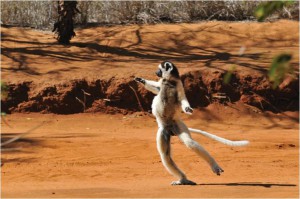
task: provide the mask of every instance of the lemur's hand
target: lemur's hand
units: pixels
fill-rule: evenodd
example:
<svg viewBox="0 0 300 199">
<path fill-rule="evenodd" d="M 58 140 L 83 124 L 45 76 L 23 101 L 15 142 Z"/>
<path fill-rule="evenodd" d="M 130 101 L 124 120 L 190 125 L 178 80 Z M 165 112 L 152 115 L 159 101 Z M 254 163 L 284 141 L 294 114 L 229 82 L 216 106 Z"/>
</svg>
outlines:
<svg viewBox="0 0 300 199">
<path fill-rule="evenodd" d="M 184 111 L 187 115 L 188 114 L 192 115 L 193 111 L 194 110 L 190 107 L 185 107 Z"/>
<path fill-rule="evenodd" d="M 134 80 L 137 82 L 144 84 L 145 84 L 145 80 L 142 78 L 136 77 Z"/>
</svg>

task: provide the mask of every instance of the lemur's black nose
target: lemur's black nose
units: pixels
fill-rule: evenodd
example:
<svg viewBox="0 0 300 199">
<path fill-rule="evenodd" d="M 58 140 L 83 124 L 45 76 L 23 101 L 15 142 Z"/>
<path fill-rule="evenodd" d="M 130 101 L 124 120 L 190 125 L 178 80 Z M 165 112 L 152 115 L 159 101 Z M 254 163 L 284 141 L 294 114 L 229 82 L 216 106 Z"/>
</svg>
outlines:
<svg viewBox="0 0 300 199">
<path fill-rule="evenodd" d="M 159 77 L 162 77 L 162 72 L 159 68 L 159 70 L 157 70 L 155 74 Z"/>
</svg>

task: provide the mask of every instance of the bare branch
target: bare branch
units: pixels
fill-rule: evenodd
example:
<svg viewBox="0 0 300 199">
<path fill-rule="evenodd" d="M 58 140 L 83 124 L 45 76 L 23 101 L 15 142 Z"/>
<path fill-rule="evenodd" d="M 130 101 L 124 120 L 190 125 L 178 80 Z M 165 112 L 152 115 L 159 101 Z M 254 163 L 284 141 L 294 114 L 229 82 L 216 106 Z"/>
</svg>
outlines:
<svg viewBox="0 0 300 199">
<path fill-rule="evenodd" d="M 139 98 L 134 88 L 133 87 L 129 85 L 129 86 L 133 91 L 138 102 L 140 110 L 144 112 L 145 112 L 142 106 Z"/>
<path fill-rule="evenodd" d="M 0 147 L 2 147 L 15 141 L 21 138 L 37 129 L 43 125 L 44 125 L 45 122 L 42 122 L 42 123 L 30 129 L 24 133 L 23 133 L 8 140 L 3 143 L 0 144 Z"/>
</svg>

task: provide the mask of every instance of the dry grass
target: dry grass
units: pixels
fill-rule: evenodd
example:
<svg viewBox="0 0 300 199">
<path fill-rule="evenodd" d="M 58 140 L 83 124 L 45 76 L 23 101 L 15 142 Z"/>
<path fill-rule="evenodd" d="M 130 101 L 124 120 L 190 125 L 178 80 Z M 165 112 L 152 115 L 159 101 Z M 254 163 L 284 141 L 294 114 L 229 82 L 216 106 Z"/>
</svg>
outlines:
<svg viewBox="0 0 300 199">
<path fill-rule="evenodd" d="M 80 1 L 78 6 L 82 13 L 76 17 L 76 23 L 81 24 L 93 23 L 100 24 L 120 24 L 143 23 L 164 23 L 193 22 L 201 20 L 230 20 L 234 21 L 247 20 L 254 20 L 253 12 L 255 8 L 261 1 L 234 1 L 231 0 L 227 1 Z M 57 3 L 54 1 L 7 1 L 1 2 L 1 20 L 2 24 L 7 24 L 19 26 L 27 26 L 42 29 L 51 29 L 57 17 Z M 289 18 L 298 19 L 299 14 L 299 1 L 292 6 L 285 8 L 271 17 L 275 18 Z"/>
</svg>

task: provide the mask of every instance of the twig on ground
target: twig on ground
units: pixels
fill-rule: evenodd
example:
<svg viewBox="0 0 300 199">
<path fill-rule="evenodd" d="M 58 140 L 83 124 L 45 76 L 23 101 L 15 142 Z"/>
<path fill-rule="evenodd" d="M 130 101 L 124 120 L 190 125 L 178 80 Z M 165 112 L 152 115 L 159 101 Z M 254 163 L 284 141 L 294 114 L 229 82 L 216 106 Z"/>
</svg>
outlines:
<svg viewBox="0 0 300 199">
<path fill-rule="evenodd" d="M 104 101 L 109 102 L 113 102 L 120 101 L 120 99 L 110 99 L 107 98 L 103 99 Z"/>
<path fill-rule="evenodd" d="M 3 115 L 1 115 L 1 121 L 3 121 L 8 127 L 13 128 L 9 123 L 5 120 Z"/>
<path fill-rule="evenodd" d="M 262 111 L 258 108 L 254 106 L 249 105 L 245 103 L 244 105 L 250 108 L 253 112 L 258 113 L 262 113 Z"/>
<path fill-rule="evenodd" d="M 221 99 L 228 99 L 228 100 L 231 104 L 231 100 L 230 97 L 225 94 L 227 93 L 213 93 L 212 96 L 212 98 Z"/>
<path fill-rule="evenodd" d="M 83 106 L 83 107 L 84 111 L 83 109 L 84 113 L 86 109 L 86 95 L 91 96 L 91 94 L 86 92 L 85 90 L 81 89 L 81 90 L 83 93 L 83 101 L 81 100 L 77 97 L 76 98 Z"/>
<path fill-rule="evenodd" d="M 18 151 L 22 149 L 21 147 L 17 148 L 1 148 L 1 152 L 7 152 L 14 151 Z"/>
<path fill-rule="evenodd" d="M 209 97 L 210 96 L 205 95 L 205 98 L 209 101 L 210 105 L 212 103 Z"/>
<path fill-rule="evenodd" d="M 226 99 L 227 97 L 225 93 L 213 93 L 212 96 L 214 98 L 222 99 Z"/>
<path fill-rule="evenodd" d="M 86 107 L 85 102 L 84 102 L 77 97 L 75 98 L 83 105 L 84 113 L 86 109 Z"/>
<path fill-rule="evenodd" d="M 85 96 L 86 95 L 91 96 L 91 94 L 86 92 L 85 90 L 81 89 Z"/>
<path fill-rule="evenodd" d="M 283 112 L 277 108 L 270 103 L 270 102 L 260 95 L 252 91 L 249 91 L 252 93 L 262 98 L 262 100 L 263 100 L 268 104 L 275 110 L 279 112 Z"/>
<path fill-rule="evenodd" d="M 15 141 L 21 138 L 35 130 L 43 125 L 44 125 L 45 122 L 42 122 L 42 123 L 30 129 L 24 133 L 23 133 L 8 140 L 3 143 L 0 143 L 0 147 L 2 147 Z"/>
<path fill-rule="evenodd" d="M 132 86 L 129 85 L 129 86 L 133 91 L 138 102 L 140 110 L 143 112 L 145 112 L 142 106 L 139 98 L 135 90 Z"/>
</svg>

